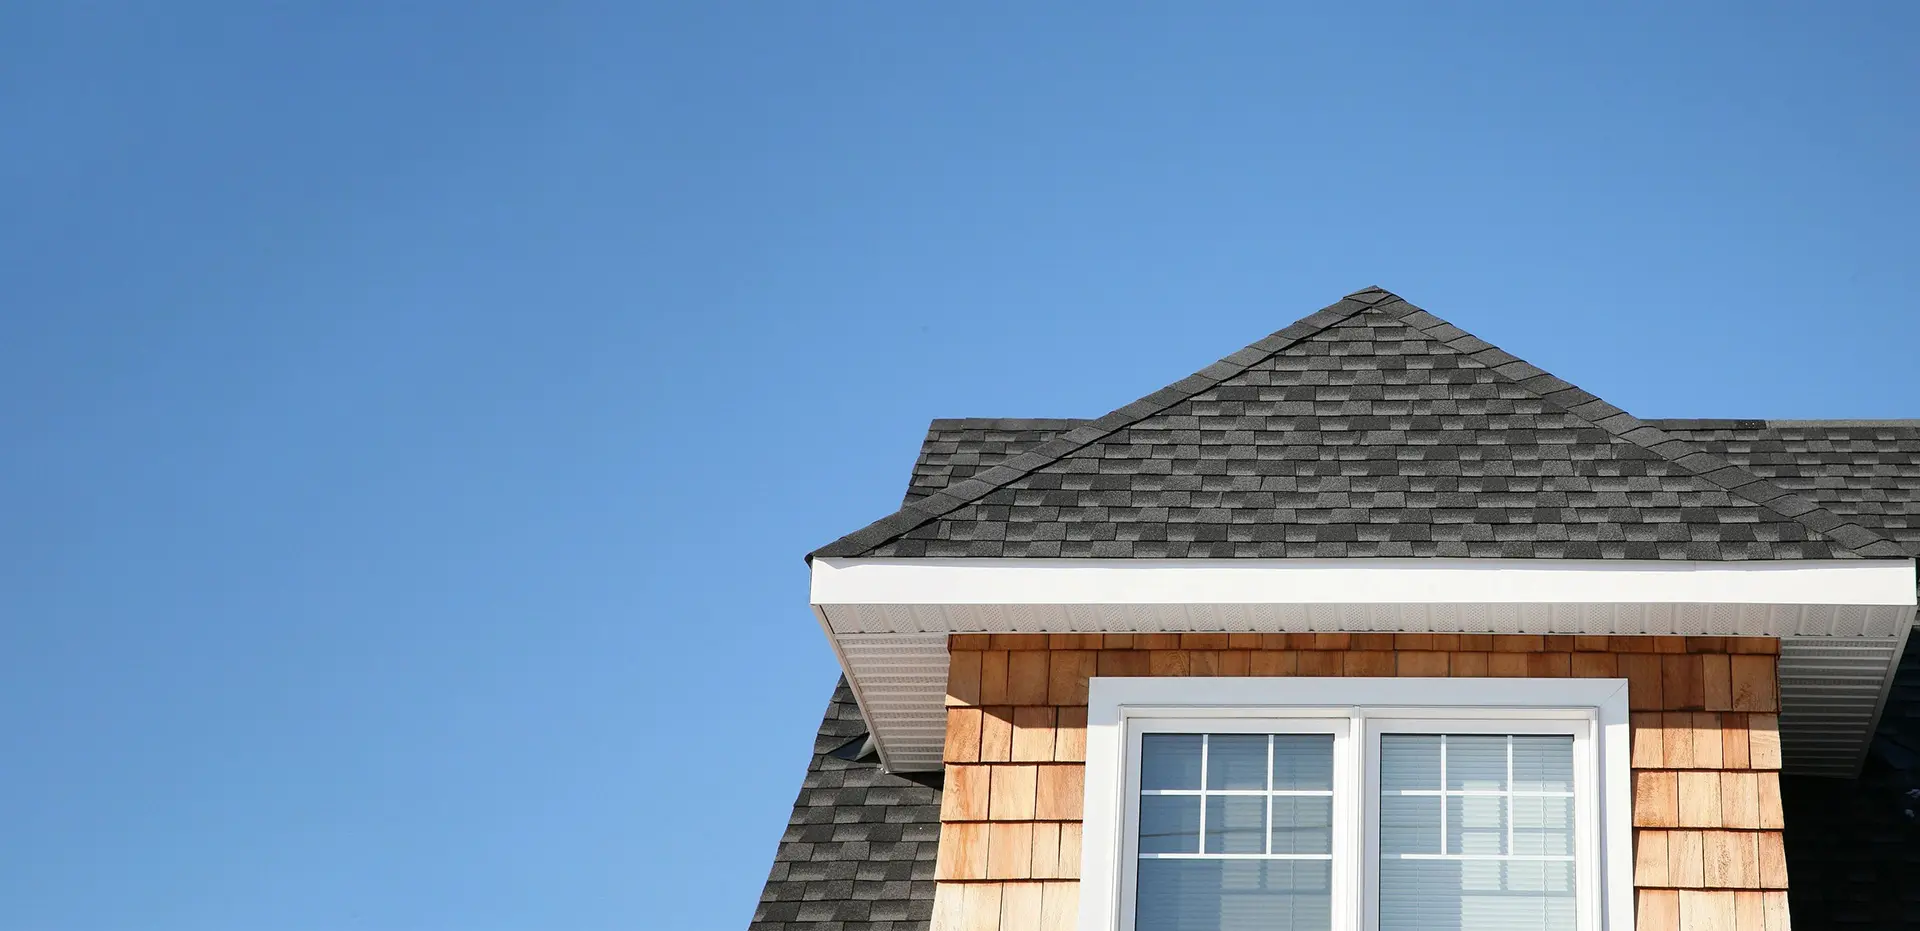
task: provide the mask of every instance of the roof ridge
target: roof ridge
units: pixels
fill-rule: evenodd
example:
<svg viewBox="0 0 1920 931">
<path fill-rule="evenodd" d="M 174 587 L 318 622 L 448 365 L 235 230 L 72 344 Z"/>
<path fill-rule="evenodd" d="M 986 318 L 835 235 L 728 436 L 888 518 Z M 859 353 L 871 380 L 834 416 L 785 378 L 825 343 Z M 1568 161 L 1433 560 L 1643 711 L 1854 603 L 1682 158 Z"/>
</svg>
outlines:
<svg viewBox="0 0 1920 931">
<path fill-rule="evenodd" d="M 1003 417 L 969 417 L 965 418 L 932 418 L 928 429 L 985 429 L 1034 430 L 1069 429 L 1091 422 L 1091 418 L 1025 418 Z"/>
<path fill-rule="evenodd" d="M 1618 438 L 1653 453 L 1717 487 L 1814 532 L 1845 549 L 1864 557 L 1909 555 L 1901 547 L 1856 522 L 1845 519 L 1814 503 L 1697 446 L 1635 417 L 1603 399 L 1510 354 L 1404 299 L 1394 297 L 1370 308 L 1386 312 L 1397 303 L 1403 307 L 1393 315 L 1422 334 L 1531 393 L 1543 401 Z"/>
<path fill-rule="evenodd" d="M 1355 292 L 1251 344 L 1188 376 L 981 472 L 902 508 L 807 554 L 807 562 L 818 556 L 852 555 L 873 548 L 973 502 L 1015 480 L 1130 425 L 1188 399 L 1343 320 L 1381 304 L 1401 299 L 1376 285 Z"/>
<path fill-rule="evenodd" d="M 1849 427 L 1869 428 L 1873 427 L 1920 428 L 1920 418 L 1856 419 L 1852 418 L 1832 419 L 1740 419 L 1718 418 L 1644 418 L 1643 422 L 1671 429 L 1763 429 L 1821 427 Z"/>
<path fill-rule="evenodd" d="M 1920 418 L 1897 418 L 1891 419 L 1779 419 L 1766 421 L 1769 429 L 1788 427 L 1885 427 L 1920 428 Z"/>
</svg>

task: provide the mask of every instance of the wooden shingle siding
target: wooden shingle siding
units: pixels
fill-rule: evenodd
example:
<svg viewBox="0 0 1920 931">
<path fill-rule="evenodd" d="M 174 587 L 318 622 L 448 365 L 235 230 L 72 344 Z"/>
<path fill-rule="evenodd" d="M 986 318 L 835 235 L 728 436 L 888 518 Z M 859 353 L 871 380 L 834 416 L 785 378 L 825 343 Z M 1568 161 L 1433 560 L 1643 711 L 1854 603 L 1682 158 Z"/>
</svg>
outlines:
<svg viewBox="0 0 1920 931">
<path fill-rule="evenodd" d="M 1088 682 L 1091 676 L 1238 676 L 1597 677 L 1629 680 L 1638 931 L 1783 931 L 1787 928 L 1778 723 L 1777 640 L 1771 638 L 1425 634 L 1183 634 L 954 635 L 950 640 L 946 782 L 932 931 L 1069 931 L 1076 922 Z"/>
</svg>

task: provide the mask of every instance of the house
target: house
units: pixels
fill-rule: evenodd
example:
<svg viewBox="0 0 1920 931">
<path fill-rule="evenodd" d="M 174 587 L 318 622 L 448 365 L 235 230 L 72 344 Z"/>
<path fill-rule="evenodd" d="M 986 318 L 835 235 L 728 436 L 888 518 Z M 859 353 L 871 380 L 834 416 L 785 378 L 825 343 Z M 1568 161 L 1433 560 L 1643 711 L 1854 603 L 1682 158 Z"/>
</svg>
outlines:
<svg viewBox="0 0 1920 931">
<path fill-rule="evenodd" d="M 1920 422 L 1641 421 L 1379 288 L 1360 291 L 1180 381 L 1094 420 L 934 420 L 899 511 L 810 553 L 812 608 L 843 669 L 752 931 L 1238 931 L 1242 929 L 1708 930 L 1920 926 L 1908 783 L 1920 700 L 1898 669 L 1915 616 L 1920 521 Z"/>
</svg>

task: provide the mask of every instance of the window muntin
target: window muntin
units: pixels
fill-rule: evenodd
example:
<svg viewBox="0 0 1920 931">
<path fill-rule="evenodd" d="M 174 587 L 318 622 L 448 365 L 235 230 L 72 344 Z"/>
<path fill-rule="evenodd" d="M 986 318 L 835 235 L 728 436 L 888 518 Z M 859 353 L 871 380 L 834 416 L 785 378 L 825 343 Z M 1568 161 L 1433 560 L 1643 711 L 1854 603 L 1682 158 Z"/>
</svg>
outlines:
<svg viewBox="0 0 1920 931">
<path fill-rule="evenodd" d="M 1144 733 L 1141 738 L 1135 928 L 1139 931 L 1249 931 L 1324 931 L 1331 928 L 1335 736 L 1326 734 L 1200 733 Z"/>
</svg>

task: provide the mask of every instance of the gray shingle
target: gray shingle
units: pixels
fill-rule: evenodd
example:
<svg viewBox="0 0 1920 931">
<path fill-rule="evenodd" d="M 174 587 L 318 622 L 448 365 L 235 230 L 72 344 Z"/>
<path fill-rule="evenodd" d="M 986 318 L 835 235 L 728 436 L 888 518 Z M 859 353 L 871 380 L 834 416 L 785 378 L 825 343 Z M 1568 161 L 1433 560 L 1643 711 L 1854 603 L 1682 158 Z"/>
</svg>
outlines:
<svg viewBox="0 0 1920 931">
<path fill-rule="evenodd" d="M 867 732 L 844 678 L 836 687 L 815 740 L 814 753 L 748 931 L 888 931 L 892 929 L 925 929 L 931 915 L 933 892 L 932 871 L 937 848 L 940 790 L 906 778 L 884 773 L 876 763 L 846 761 L 831 752 Z"/>
<path fill-rule="evenodd" d="M 1702 447 L 1742 469 L 1901 546 L 1908 554 L 1920 556 L 1920 420 L 1876 421 L 1802 421 L 1669 419 L 1645 421 L 1649 425 Z"/>
<path fill-rule="evenodd" d="M 1075 419 L 963 418 L 964 419 L 933 419 L 912 473 L 903 504 L 912 504 L 963 480 L 971 478 L 1047 440 L 1083 425 L 1089 421 Z"/>
</svg>

